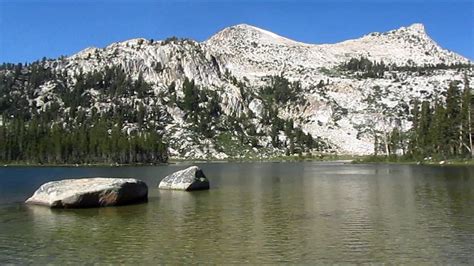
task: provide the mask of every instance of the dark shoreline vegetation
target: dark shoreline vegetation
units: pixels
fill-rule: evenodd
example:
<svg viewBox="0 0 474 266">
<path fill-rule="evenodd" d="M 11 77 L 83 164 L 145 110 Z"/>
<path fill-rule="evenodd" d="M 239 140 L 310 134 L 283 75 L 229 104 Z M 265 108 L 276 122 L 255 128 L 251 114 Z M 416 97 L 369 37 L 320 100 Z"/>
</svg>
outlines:
<svg viewBox="0 0 474 266">
<path fill-rule="evenodd" d="M 107 113 L 99 114 L 93 107 L 93 112 L 89 115 L 84 112 L 84 108 L 91 105 L 91 94 L 86 92 L 87 88 L 107 88 L 111 98 L 121 95 L 145 94 L 150 86 L 140 77 L 134 81 L 118 68 L 110 68 L 104 73 L 90 73 L 86 75 L 80 74 L 75 77 L 77 81 L 72 88 L 68 88 L 67 73 L 54 73 L 51 69 L 44 66 L 45 60 L 31 64 L 28 68 L 20 64 L 3 66 L 2 69 L 6 69 L 12 72 L 0 73 L 0 95 L 5 96 L 0 99 L 1 122 L 0 127 L 0 162 L 6 164 L 14 162 L 21 162 L 27 164 L 80 164 L 97 163 L 101 164 L 116 163 L 120 164 L 141 163 L 155 163 L 166 162 L 168 158 L 167 145 L 163 143 L 158 127 L 143 127 L 144 113 L 143 106 L 138 106 L 138 110 L 122 107 Z M 52 101 L 41 110 L 30 107 L 28 100 L 17 93 L 10 93 L 16 88 L 20 88 L 24 94 L 36 94 L 35 90 L 52 78 L 59 80 L 55 88 L 60 96 L 63 103 L 70 110 L 64 114 L 59 112 L 61 105 L 56 101 Z M 139 123 L 140 132 L 131 128 L 125 131 L 126 121 Z"/>
<path fill-rule="evenodd" d="M 418 100 L 414 100 L 411 110 L 411 116 L 412 128 L 405 132 L 400 131 L 399 127 L 395 127 L 390 134 L 382 134 L 382 138 L 375 137 L 374 150 L 374 155 L 366 160 L 371 161 L 404 162 L 415 161 L 413 162 L 433 161 L 460 160 L 471 159 L 474 155 L 472 133 L 473 129 L 472 124 L 474 120 L 472 113 L 474 103 L 467 77 L 465 75 L 463 89 L 460 89 L 460 82 L 452 81 L 447 90 L 441 97 L 430 101 L 426 100 L 420 103 Z M 379 157 L 380 153 L 384 153 L 385 157 Z"/>
<path fill-rule="evenodd" d="M 34 119 L 28 123 L 21 120 L 14 120 L 11 127 L 0 126 L 0 135 L 4 141 L 0 142 L 0 163 L 19 162 L 37 164 L 88 164 L 101 163 L 105 164 L 156 163 L 168 161 L 167 147 L 156 132 L 152 130 L 128 135 L 121 131 L 121 127 L 110 122 L 99 119 L 90 126 L 82 126 L 78 128 L 62 127 L 59 123 L 50 127 L 45 123 Z"/>
<path fill-rule="evenodd" d="M 22 162 L 0 163 L 0 168 L 5 167 L 59 167 L 72 168 L 83 167 L 90 168 L 98 167 L 102 168 L 128 167 L 137 167 L 164 166 L 178 164 L 187 164 L 198 163 L 202 164 L 213 163 L 250 163 L 254 162 L 265 163 L 305 162 L 341 162 L 347 164 L 408 164 L 444 166 L 474 166 L 474 159 L 468 158 L 452 158 L 444 160 L 436 160 L 432 158 L 424 158 L 420 160 L 414 160 L 413 158 L 400 156 L 391 156 L 387 157 L 384 155 L 363 155 L 359 156 L 351 155 L 332 155 L 323 156 L 319 155 L 311 155 L 279 156 L 264 158 L 238 158 L 216 159 L 185 159 L 169 158 L 167 162 L 155 163 L 140 163 L 142 162 L 120 164 L 116 163 L 79 163 L 75 164 L 67 163 L 45 164 Z"/>
<path fill-rule="evenodd" d="M 454 166 L 459 166 L 463 165 L 474 166 L 474 159 L 470 158 L 452 158 L 443 160 L 439 160 L 435 159 L 429 157 L 418 160 L 413 159 L 412 157 L 394 156 L 390 156 L 388 157 L 383 155 L 377 156 L 372 155 L 370 156 L 363 156 L 355 159 L 350 162 L 353 164 L 412 164 L 425 165 Z"/>
<path fill-rule="evenodd" d="M 39 163 L 23 162 L 19 161 L 7 163 L 0 163 L 0 167 L 140 167 L 168 165 L 183 163 L 214 163 L 237 162 L 284 162 L 307 161 L 338 161 L 343 160 L 348 162 L 354 160 L 362 158 L 361 156 L 341 155 L 324 155 L 326 156 L 318 155 L 296 155 L 292 156 L 279 156 L 259 158 L 252 158 L 248 157 L 244 158 L 211 159 L 191 159 L 168 158 L 167 162 L 151 163 L 144 163 L 140 162 L 128 163 L 55 163 Z"/>
</svg>

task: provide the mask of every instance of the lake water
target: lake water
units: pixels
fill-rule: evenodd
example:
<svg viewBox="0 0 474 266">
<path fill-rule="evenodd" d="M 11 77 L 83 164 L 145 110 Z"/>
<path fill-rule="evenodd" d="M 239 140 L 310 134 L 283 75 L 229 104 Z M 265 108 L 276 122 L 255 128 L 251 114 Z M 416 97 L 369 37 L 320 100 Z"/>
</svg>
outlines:
<svg viewBox="0 0 474 266">
<path fill-rule="evenodd" d="M 209 191 L 189 192 L 156 190 L 156 186 L 164 176 L 174 171 L 185 168 L 186 164 L 150 167 L 84 168 L 0 168 L 0 263 L 33 264 L 56 263 L 123 263 L 127 264 L 170 263 L 346 263 L 381 262 L 418 264 L 423 262 L 474 264 L 474 167 L 447 167 L 404 165 L 345 165 L 338 163 L 294 162 L 288 163 L 211 163 L 199 164 L 212 183 Z M 149 203 L 136 205 L 93 209 L 55 210 L 39 206 L 27 206 L 22 203 L 44 182 L 69 177 L 82 177 L 86 176 L 135 177 L 147 182 L 149 189 Z"/>
</svg>

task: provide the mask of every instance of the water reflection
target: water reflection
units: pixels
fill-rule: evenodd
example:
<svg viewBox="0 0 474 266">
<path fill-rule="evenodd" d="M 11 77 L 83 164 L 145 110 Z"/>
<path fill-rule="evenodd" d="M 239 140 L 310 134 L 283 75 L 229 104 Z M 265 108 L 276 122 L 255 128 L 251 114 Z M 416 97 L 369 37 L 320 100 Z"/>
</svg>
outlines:
<svg viewBox="0 0 474 266">
<path fill-rule="evenodd" d="M 16 263 L 132 263 L 228 263 L 310 263 L 316 261 L 323 263 L 345 262 L 354 263 L 368 262 L 419 263 L 473 263 L 471 251 L 474 247 L 473 169 L 466 167 L 456 168 L 385 165 L 346 165 L 311 163 L 238 163 L 234 164 L 201 164 L 211 182 L 212 190 L 193 193 L 177 191 L 160 191 L 156 187 L 161 177 L 186 166 L 111 169 L 68 169 L 51 173 L 46 171 L 43 178 L 81 175 L 115 175 L 141 177 L 150 187 L 148 204 L 96 209 L 68 210 L 52 210 L 42 207 L 11 203 L 0 204 L 0 261 Z M 26 198 L 28 188 L 21 187 L 15 192 Z M 19 169 L 14 173 L 20 176 L 29 169 Z M 40 175 L 34 182 L 44 181 Z"/>
</svg>

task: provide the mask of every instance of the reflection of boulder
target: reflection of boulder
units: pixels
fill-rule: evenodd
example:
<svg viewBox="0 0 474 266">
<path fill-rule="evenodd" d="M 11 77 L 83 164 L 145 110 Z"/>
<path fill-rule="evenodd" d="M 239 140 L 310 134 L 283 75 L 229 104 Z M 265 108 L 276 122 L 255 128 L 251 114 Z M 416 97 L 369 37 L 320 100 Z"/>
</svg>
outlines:
<svg viewBox="0 0 474 266">
<path fill-rule="evenodd" d="M 161 189 L 183 190 L 187 191 L 200 190 L 204 190 L 209 189 L 210 185 L 208 180 L 200 168 L 196 166 L 192 166 L 188 168 L 180 171 L 179 171 L 167 176 L 160 182 L 159 187 Z"/>
<path fill-rule="evenodd" d="M 44 205 L 53 208 L 72 208 L 95 207 L 122 205 L 146 201 L 148 194 L 148 186 L 142 181 L 130 178 L 85 178 L 83 179 L 71 179 L 49 182 L 42 185 L 25 203 L 31 204 Z"/>
</svg>

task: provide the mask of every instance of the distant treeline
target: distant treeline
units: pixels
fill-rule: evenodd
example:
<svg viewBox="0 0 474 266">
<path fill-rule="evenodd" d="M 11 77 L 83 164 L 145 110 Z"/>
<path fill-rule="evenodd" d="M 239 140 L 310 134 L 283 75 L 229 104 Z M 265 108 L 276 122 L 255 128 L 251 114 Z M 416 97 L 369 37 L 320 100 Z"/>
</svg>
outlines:
<svg viewBox="0 0 474 266">
<path fill-rule="evenodd" d="M 356 74 L 360 78 L 383 78 L 386 71 L 412 72 L 416 72 L 421 75 L 424 75 L 432 71 L 436 70 L 459 69 L 470 69 L 474 66 L 470 64 L 461 63 L 447 64 L 443 63 L 433 64 L 416 65 L 413 61 L 409 60 L 406 65 L 399 65 L 392 63 L 386 64 L 382 61 L 378 62 L 372 61 L 365 57 L 358 58 L 351 58 L 348 62 L 342 63 L 339 67 L 343 70 L 353 72 L 360 72 Z"/>
<path fill-rule="evenodd" d="M 45 121 L 34 119 L 27 121 L 20 119 L 4 120 L 0 130 L 0 161 L 8 163 L 13 162 L 51 164 L 101 163 L 118 163 L 122 164 L 137 163 L 149 163 L 166 162 L 168 158 L 166 145 L 162 142 L 161 137 L 156 131 L 152 130 L 127 135 L 122 129 L 122 125 L 101 119 L 92 125 L 85 125 L 72 127 L 63 125 L 59 123 L 52 124 Z"/>
<path fill-rule="evenodd" d="M 411 111 L 413 127 L 407 132 L 401 132 L 397 127 L 390 133 L 389 154 L 395 155 L 398 150 L 402 150 L 405 158 L 418 160 L 430 157 L 434 159 L 470 158 L 472 153 L 472 120 L 473 116 L 472 111 L 474 104 L 470 89 L 468 80 L 466 75 L 463 86 L 460 86 L 460 81 L 455 81 L 451 82 L 443 98 L 428 100 L 421 102 L 417 100 L 413 102 Z"/>
<path fill-rule="evenodd" d="M 124 104 L 120 99 L 134 97 L 142 99 L 149 96 L 150 85 L 140 76 L 134 81 L 119 67 L 108 67 L 102 72 L 79 73 L 74 76 L 75 82 L 73 86 L 69 85 L 68 76 L 65 72 L 56 72 L 44 66 L 44 61 L 25 66 L 21 64 L 5 64 L 1 66 L 0 80 L 0 162 L 45 163 L 153 163 L 166 162 L 168 158 L 167 145 L 162 141 L 161 128 L 144 125 L 146 119 L 160 120 L 161 112 L 156 106 L 147 108 L 141 103 Z M 56 81 L 52 91 L 57 99 L 46 96 L 41 110 L 37 108 L 37 102 L 29 100 L 37 97 L 41 90 L 40 86 L 51 80 Z M 102 97 L 106 97 L 115 107 L 99 114 L 92 101 L 91 88 L 98 91 Z M 125 131 L 127 125 L 137 125 L 136 130 Z"/>
</svg>

